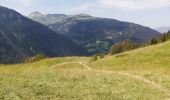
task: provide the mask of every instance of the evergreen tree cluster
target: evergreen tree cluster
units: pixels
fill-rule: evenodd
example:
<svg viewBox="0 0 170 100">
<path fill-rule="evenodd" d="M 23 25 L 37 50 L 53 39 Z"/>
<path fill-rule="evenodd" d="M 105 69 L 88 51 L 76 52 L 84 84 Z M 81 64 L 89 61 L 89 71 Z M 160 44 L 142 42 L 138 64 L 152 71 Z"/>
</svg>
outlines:
<svg viewBox="0 0 170 100">
<path fill-rule="evenodd" d="M 7 56 L 3 56 L 1 57 L 0 58 L 0 64 L 9 64 L 18 63 L 22 63 L 23 61 L 24 58 L 25 60 L 25 57 L 16 56 L 16 57 Z"/>
<path fill-rule="evenodd" d="M 165 42 L 170 39 L 170 31 L 166 33 L 152 39 L 149 44 L 151 44 L 151 45 Z"/>
<path fill-rule="evenodd" d="M 132 50 L 138 48 L 138 45 L 132 41 L 130 40 L 125 40 L 125 41 L 117 43 L 118 44 L 114 44 L 111 48 L 110 53 L 112 55 L 124 52 L 125 51 Z"/>
<path fill-rule="evenodd" d="M 115 44 L 111 47 L 110 54 L 112 55 L 124 52 L 125 51 L 127 51 L 135 49 L 142 47 L 143 47 L 156 44 L 165 42 L 169 40 L 170 40 L 170 31 L 168 32 L 163 34 L 156 37 L 152 39 L 147 43 L 141 44 L 134 43 L 133 41 L 128 40 L 122 41 L 124 42 L 120 42 L 116 44 Z"/>
</svg>

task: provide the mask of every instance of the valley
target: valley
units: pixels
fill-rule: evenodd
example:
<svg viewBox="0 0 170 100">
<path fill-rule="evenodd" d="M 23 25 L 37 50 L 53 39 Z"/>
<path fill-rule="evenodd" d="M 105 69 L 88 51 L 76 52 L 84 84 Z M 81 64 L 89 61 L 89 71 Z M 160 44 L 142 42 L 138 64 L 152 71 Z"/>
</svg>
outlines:
<svg viewBox="0 0 170 100">
<path fill-rule="evenodd" d="M 115 2 L 114 0 L 72 0 L 68 1 L 64 0 L 55 0 L 51 1 L 43 0 L 15 0 L 11 1 L 7 0 L 0 0 L 0 83 L 0 100 L 170 100 L 170 31 L 168 31 L 169 27 L 162 27 L 153 29 L 150 27 L 161 26 L 170 26 L 168 21 L 170 16 L 167 9 L 168 7 L 170 10 L 170 3 L 165 0 L 155 0 L 151 1 L 143 0 L 139 1 L 135 0 L 119 0 Z"/>
</svg>

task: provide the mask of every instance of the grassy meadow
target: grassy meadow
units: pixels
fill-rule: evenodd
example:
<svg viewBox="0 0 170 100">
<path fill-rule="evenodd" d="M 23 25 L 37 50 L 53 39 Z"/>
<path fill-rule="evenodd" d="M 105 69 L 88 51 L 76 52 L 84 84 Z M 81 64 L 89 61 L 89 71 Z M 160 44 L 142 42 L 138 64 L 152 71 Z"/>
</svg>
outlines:
<svg viewBox="0 0 170 100">
<path fill-rule="evenodd" d="M 46 59 L 33 63 L 24 64 L 8 65 L 0 65 L 0 100 L 63 100 L 169 100 L 170 98 L 170 42 L 160 44 L 156 45 L 138 49 L 133 51 L 129 51 L 124 53 L 113 56 L 109 56 L 109 55 L 102 59 L 98 59 L 97 61 L 90 62 L 91 57 L 76 57 L 54 58 L 50 58 Z"/>
</svg>

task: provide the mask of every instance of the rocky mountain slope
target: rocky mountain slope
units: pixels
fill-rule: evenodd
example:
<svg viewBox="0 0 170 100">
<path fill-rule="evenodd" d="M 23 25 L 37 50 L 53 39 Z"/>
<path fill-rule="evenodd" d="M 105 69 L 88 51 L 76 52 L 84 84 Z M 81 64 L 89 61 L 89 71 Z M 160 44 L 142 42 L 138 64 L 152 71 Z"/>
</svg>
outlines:
<svg viewBox="0 0 170 100">
<path fill-rule="evenodd" d="M 137 24 L 126 22 L 121 21 L 113 19 L 103 18 L 95 17 L 88 15 L 84 14 L 81 14 L 77 15 L 68 15 L 61 18 L 52 16 L 58 20 L 53 20 L 53 24 L 48 24 L 50 25 L 45 24 L 46 25 L 51 29 L 57 32 L 66 36 L 72 40 L 79 45 L 80 45 L 88 50 L 88 52 L 93 54 L 98 53 L 102 53 L 107 52 L 111 45 L 118 42 L 126 40 L 131 40 L 138 43 L 144 43 L 148 41 L 154 37 L 160 34 L 160 33 L 148 27 L 142 26 Z M 52 21 L 50 20 L 52 19 L 49 20 L 48 17 L 43 17 L 43 18 L 47 19 L 42 22 L 42 21 L 39 16 L 39 18 L 31 18 L 34 20 L 44 24 L 45 23 L 47 23 L 46 20 Z"/>
<path fill-rule="evenodd" d="M 59 22 L 54 23 L 56 24 L 49 25 L 49 28 L 57 32 L 66 36 L 71 39 L 76 43 L 87 49 L 90 53 L 94 53 L 103 52 L 107 51 L 112 44 L 122 41 L 127 40 L 131 40 L 137 43 L 144 43 L 148 41 L 154 37 L 160 34 L 160 33 L 150 28 L 142 26 L 137 24 L 126 22 L 119 21 L 114 19 L 101 18 L 93 17 L 85 15 L 75 15 L 77 16 L 70 17 Z"/>
<path fill-rule="evenodd" d="M 62 20 L 68 17 L 66 16 L 68 15 L 62 14 L 46 14 L 46 15 L 41 13 L 37 11 L 34 12 L 29 15 L 28 14 L 28 18 L 32 19 L 33 20 L 41 23 L 45 25 L 53 24 Z"/>
</svg>

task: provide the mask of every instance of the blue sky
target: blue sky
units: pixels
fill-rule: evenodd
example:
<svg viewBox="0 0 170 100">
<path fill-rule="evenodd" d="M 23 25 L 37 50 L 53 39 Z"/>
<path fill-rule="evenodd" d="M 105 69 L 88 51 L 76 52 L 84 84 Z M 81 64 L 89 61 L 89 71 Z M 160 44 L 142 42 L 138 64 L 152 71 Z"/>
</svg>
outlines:
<svg viewBox="0 0 170 100">
<path fill-rule="evenodd" d="M 49 13 L 75 14 L 84 13 L 89 14 L 94 16 L 112 18 L 117 19 L 123 21 L 127 21 L 132 22 L 143 25 L 148 26 L 153 28 L 161 26 L 170 26 L 170 0 L 0 0 L 0 5 L 3 6 L 11 8 L 15 10 L 16 10 L 24 15 L 28 15 L 30 13 L 34 11 L 39 11 L 44 14 Z"/>
</svg>

